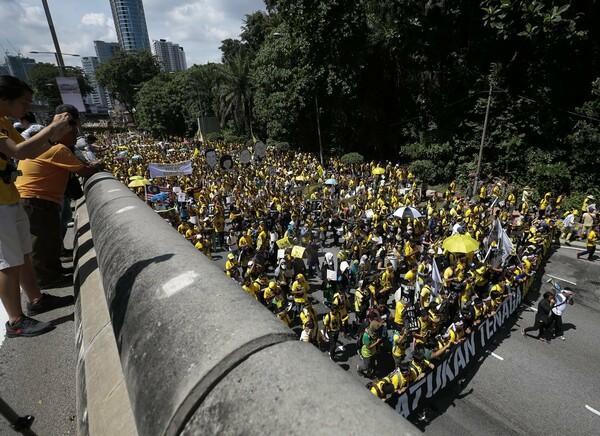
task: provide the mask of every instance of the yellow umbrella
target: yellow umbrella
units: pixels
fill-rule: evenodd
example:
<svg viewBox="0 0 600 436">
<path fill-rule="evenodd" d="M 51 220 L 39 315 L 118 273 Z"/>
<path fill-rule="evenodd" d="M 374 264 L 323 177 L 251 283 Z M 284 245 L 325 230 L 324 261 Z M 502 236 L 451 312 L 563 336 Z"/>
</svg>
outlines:
<svg viewBox="0 0 600 436">
<path fill-rule="evenodd" d="M 476 251 L 479 247 L 479 242 L 467 234 L 463 234 L 457 233 L 457 234 L 447 238 L 443 242 L 443 248 L 449 252 L 454 253 L 468 253 Z"/>
<path fill-rule="evenodd" d="M 144 178 L 143 176 L 139 175 L 134 175 L 136 176 L 131 176 L 130 179 L 131 181 L 138 180 L 143 180 Z"/>
<path fill-rule="evenodd" d="M 146 179 L 137 179 L 139 180 L 135 180 L 128 184 L 128 187 L 132 188 L 137 187 L 142 187 L 146 185 L 150 185 L 151 183 Z"/>
<path fill-rule="evenodd" d="M 296 181 L 305 181 L 308 179 L 305 176 L 301 175 L 300 175 L 295 178 Z"/>
<path fill-rule="evenodd" d="M 387 171 L 383 168 L 378 166 L 372 170 L 372 174 L 375 175 L 381 175 L 385 173 Z"/>
</svg>

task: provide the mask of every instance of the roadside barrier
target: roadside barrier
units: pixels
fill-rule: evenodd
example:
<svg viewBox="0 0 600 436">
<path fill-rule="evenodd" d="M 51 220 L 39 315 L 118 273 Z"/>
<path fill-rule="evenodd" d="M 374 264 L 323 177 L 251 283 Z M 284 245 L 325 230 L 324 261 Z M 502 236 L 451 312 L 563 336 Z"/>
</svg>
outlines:
<svg viewBox="0 0 600 436">
<path fill-rule="evenodd" d="M 388 434 L 417 434 L 418 430 L 376 399 L 359 381 L 330 361 L 311 345 L 299 342 L 293 333 L 253 298 L 244 292 L 217 267 L 109 173 L 99 173 L 90 178 L 85 185 L 85 200 L 100 276 L 122 372 L 138 433 L 144 435 L 205 434 L 358 434 L 370 428 Z"/>
</svg>

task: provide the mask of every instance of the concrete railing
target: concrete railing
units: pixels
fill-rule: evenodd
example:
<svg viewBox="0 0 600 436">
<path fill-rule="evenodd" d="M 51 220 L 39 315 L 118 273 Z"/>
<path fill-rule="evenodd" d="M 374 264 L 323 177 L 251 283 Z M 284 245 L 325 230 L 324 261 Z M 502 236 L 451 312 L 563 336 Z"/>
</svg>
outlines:
<svg viewBox="0 0 600 436">
<path fill-rule="evenodd" d="M 371 394 L 354 378 L 309 345 L 299 342 L 291 331 L 237 285 L 113 176 L 101 172 L 89 179 L 85 186 L 85 202 L 108 312 L 137 431 L 143 435 L 206 434 L 357 434 L 369 431 L 386 434 L 415 434 L 419 431 Z M 93 388 L 87 383 L 87 397 Z"/>
</svg>

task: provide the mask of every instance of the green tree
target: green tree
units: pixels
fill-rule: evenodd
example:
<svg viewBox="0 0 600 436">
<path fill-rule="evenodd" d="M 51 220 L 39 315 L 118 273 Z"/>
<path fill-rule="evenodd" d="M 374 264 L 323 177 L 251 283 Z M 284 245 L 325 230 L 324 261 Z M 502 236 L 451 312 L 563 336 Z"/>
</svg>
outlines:
<svg viewBox="0 0 600 436">
<path fill-rule="evenodd" d="M 571 156 L 568 171 L 571 176 L 573 190 L 600 195 L 600 182 L 598 177 L 600 165 L 600 155 L 598 151 L 600 148 L 600 78 L 594 81 L 592 89 L 592 98 L 576 110 L 580 115 L 576 124 L 572 132 L 567 139 L 567 144 L 571 151 Z"/>
<path fill-rule="evenodd" d="M 63 103 L 57 86 L 56 77 L 60 77 L 60 71 L 56 65 L 48 63 L 37 63 L 29 70 L 29 84 L 33 87 L 36 97 L 46 102 L 51 109 Z M 82 68 L 78 67 L 67 66 L 65 69 L 65 77 L 76 77 L 77 79 L 82 97 L 84 97 L 94 91 Z"/>
<path fill-rule="evenodd" d="M 251 110 L 253 91 L 253 86 L 251 70 L 251 62 L 249 56 L 243 53 L 239 53 L 224 64 L 222 80 L 220 85 L 219 106 L 219 110 L 221 125 L 224 125 L 228 119 L 232 120 L 236 133 L 250 134 L 251 126 Z"/>
<path fill-rule="evenodd" d="M 186 70 L 187 80 L 186 88 L 188 92 L 188 97 L 186 121 L 191 130 L 195 129 L 196 121 L 198 117 L 219 117 L 220 91 L 224 75 L 224 64 L 208 63 L 203 65 L 194 65 L 190 69 Z"/>
<path fill-rule="evenodd" d="M 120 101 L 127 110 L 132 114 L 135 103 L 135 97 L 143 83 L 157 76 L 160 72 L 159 64 L 156 58 L 148 51 L 119 51 L 106 61 L 100 64 L 95 72 L 97 81 L 100 85 L 105 87 L 116 99 Z"/>
<path fill-rule="evenodd" d="M 136 116 L 139 128 L 148 131 L 157 136 L 169 136 L 173 135 L 184 136 L 188 131 L 185 114 L 186 106 L 190 100 L 186 88 L 188 80 L 185 71 L 174 73 L 163 73 L 143 83 L 136 97 Z"/>
</svg>

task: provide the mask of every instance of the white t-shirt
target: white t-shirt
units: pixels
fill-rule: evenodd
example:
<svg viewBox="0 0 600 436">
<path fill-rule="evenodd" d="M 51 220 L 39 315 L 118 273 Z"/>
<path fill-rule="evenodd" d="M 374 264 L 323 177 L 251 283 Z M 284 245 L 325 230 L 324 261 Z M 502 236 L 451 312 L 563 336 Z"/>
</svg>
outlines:
<svg viewBox="0 0 600 436">
<path fill-rule="evenodd" d="M 557 293 L 555 296 L 555 300 L 556 302 L 552 310 L 553 313 L 559 316 L 562 316 L 563 312 L 565 311 L 566 307 L 569 303 L 566 297 L 561 294 L 563 293 Z"/>
</svg>

